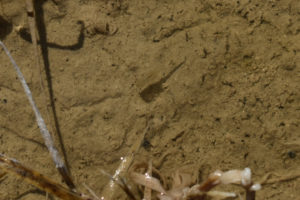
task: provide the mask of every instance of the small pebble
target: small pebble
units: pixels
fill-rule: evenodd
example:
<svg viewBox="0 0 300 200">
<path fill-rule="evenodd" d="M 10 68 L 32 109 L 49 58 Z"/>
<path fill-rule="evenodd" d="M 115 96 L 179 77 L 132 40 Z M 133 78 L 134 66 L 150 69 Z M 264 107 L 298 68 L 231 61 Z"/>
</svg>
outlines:
<svg viewBox="0 0 300 200">
<path fill-rule="evenodd" d="M 294 158 L 296 157 L 296 153 L 293 151 L 289 151 L 288 154 L 289 157 L 293 159 Z"/>
</svg>

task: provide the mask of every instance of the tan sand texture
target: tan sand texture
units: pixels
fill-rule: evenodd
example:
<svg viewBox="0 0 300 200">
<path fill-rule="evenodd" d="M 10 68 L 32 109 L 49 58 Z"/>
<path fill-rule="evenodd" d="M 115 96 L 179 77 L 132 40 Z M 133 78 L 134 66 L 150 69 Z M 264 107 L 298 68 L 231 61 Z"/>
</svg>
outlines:
<svg viewBox="0 0 300 200">
<path fill-rule="evenodd" d="M 136 142 L 142 138 L 141 146 L 134 161 L 140 162 L 152 159 L 155 167 L 170 181 L 171 174 L 181 168 L 187 168 L 190 173 L 196 173 L 200 182 L 217 169 L 223 170 L 251 168 L 254 181 L 266 181 L 262 189 L 257 194 L 257 199 L 300 199 L 300 96 L 299 92 L 300 86 L 300 0 L 263 1 L 253 0 L 222 1 L 218 0 L 189 1 L 177 0 L 156 1 L 114 0 L 58 0 L 36 1 L 40 43 L 43 49 L 40 58 L 42 71 L 36 67 L 36 58 L 30 38 L 25 2 L 17 0 L 0 0 L 0 38 L 6 45 L 24 74 L 38 106 L 55 140 L 56 146 L 63 153 L 63 146 L 72 177 L 79 190 L 87 193 L 83 183 L 92 188 L 97 195 L 101 195 L 109 180 L 100 170 L 113 174 L 120 164 L 120 157 L 127 156 Z M 34 114 L 18 80 L 17 75 L 4 51 L 0 49 L 0 152 L 18 160 L 26 166 L 32 168 L 61 183 L 61 178 L 53 163 L 38 129 Z M 8 173 L 0 182 L 0 200 L 19 199 L 24 200 L 46 199 L 45 195 L 28 183 Z M 115 192 L 116 199 L 128 199 L 122 190 Z M 220 191 L 241 191 L 236 187 L 220 187 Z"/>
</svg>

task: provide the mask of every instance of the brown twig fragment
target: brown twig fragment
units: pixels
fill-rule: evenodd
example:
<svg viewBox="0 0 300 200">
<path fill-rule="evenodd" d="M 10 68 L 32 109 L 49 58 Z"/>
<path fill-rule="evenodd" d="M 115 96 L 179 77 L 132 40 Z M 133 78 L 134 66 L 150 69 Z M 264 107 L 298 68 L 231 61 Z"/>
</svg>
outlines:
<svg viewBox="0 0 300 200">
<path fill-rule="evenodd" d="M 1 169 L 5 171 L 16 175 L 19 177 L 24 179 L 33 185 L 34 185 L 40 189 L 49 193 L 55 195 L 55 196 L 65 200 L 88 200 L 88 198 L 85 198 L 78 194 L 66 188 L 44 176 L 38 172 L 28 168 L 19 163 L 17 160 L 9 158 L 2 154 L 0 154 L 0 165 Z"/>
</svg>

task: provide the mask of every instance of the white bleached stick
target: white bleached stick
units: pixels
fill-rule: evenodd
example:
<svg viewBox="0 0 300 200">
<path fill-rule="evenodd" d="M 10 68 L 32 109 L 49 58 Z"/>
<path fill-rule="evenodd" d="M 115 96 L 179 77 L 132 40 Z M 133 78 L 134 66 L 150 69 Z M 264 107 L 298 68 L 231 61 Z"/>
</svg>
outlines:
<svg viewBox="0 0 300 200">
<path fill-rule="evenodd" d="M 36 120 L 38 124 L 40 131 L 44 139 L 46 145 L 48 149 L 57 168 L 62 168 L 66 169 L 65 165 L 59 154 L 58 150 L 55 147 L 51 136 L 42 117 L 40 112 L 37 107 L 33 99 L 32 94 L 19 67 L 17 65 L 10 53 L 1 40 L 0 44 L 9 58 L 15 69 L 17 73 L 19 79 L 23 87 L 27 97 L 31 105 L 36 117 Z"/>
</svg>

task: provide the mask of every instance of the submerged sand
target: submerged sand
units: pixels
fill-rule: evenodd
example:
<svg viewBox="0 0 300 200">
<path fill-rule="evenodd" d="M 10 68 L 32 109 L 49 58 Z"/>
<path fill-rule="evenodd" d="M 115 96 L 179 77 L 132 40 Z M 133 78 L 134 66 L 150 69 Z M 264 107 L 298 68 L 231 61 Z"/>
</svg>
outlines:
<svg viewBox="0 0 300 200">
<path fill-rule="evenodd" d="M 59 131 L 61 138 L 54 134 L 56 145 L 61 150 L 63 146 L 58 143 L 62 140 L 71 173 L 79 190 L 86 192 L 83 182 L 100 196 L 109 179 L 100 170 L 113 174 L 120 163 L 120 157 L 127 155 L 145 131 L 141 146 L 134 160 L 139 163 L 151 159 L 170 184 L 172 173 L 181 168 L 187 168 L 190 173 L 196 173 L 200 182 L 216 169 L 227 170 L 251 167 L 254 181 L 260 181 L 269 174 L 269 184 L 263 185 L 263 189 L 257 193 L 257 199 L 298 199 L 300 195 L 300 137 L 299 125 L 300 113 L 299 77 L 300 49 L 300 2 L 296 0 L 282 1 L 217 1 L 173 1 L 83 0 L 79 1 L 65 0 L 45 1 L 36 5 L 39 21 L 40 41 L 44 49 L 40 60 L 44 67 L 41 73 L 35 64 L 34 48 L 30 41 L 25 5 L 23 1 L 13 0 L 1 0 L 0 5 L 0 36 L 21 68 L 37 103 L 52 133 Z M 33 112 L 5 52 L 0 50 L 0 152 L 15 159 L 61 183 L 61 178 L 56 170 L 38 129 Z M 23 180 L 8 173 L 0 184 L 0 199 L 45 199 L 44 194 Z M 127 199 L 126 195 L 121 191 L 116 191 L 117 199 Z M 218 190 L 239 191 L 235 186 Z"/>
</svg>

